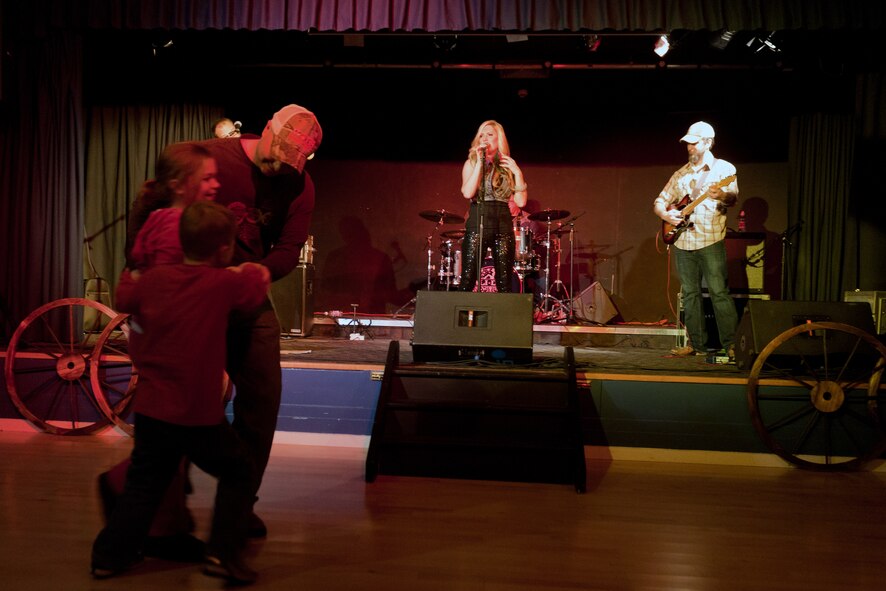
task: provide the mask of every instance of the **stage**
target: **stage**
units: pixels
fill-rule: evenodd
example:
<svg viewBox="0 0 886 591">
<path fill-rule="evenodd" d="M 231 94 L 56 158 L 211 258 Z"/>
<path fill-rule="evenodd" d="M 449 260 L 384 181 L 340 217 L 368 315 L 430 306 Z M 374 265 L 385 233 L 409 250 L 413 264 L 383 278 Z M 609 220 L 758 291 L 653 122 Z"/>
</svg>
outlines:
<svg viewBox="0 0 886 591">
<path fill-rule="evenodd" d="M 523 363 L 498 363 L 480 358 L 416 362 L 413 357 L 414 317 L 402 315 L 339 317 L 315 315 L 306 336 L 281 335 L 282 397 L 275 440 L 287 443 L 365 448 L 369 446 L 392 342 L 396 342 L 396 366 L 450 374 L 464 372 L 467 384 L 477 372 L 486 369 L 526 376 L 531 382 L 537 374 L 565 368 L 567 347 L 573 353 L 581 437 L 590 457 L 758 465 L 786 465 L 785 461 L 774 454 L 754 428 L 748 371 L 730 362 L 719 352 L 704 356 L 676 357 L 669 350 L 684 343 L 684 330 L 673 325 L 540 323 L 531 325 L 531 357 Z M 38 430 L 13 406 L 4 381 L 0 404 L 0 430 Z M 797 388 L 798 384 L 777 377 L 761 375 L 760 383 L 772 388 Z M 545 384 L 528 388 L 530 396 L 545 396 Z M 463 386 L 456 380 L 447 386 L 457 393 Z M 122 434 L 115 426 L 97 433 Z"/>
</svg>

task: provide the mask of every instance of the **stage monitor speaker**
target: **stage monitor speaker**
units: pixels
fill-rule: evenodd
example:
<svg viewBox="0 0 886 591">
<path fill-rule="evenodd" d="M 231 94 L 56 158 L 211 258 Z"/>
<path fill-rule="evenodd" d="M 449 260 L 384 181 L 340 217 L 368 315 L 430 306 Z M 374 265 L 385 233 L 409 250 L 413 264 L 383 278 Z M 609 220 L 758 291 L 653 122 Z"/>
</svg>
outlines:
<svg viewBox="0 0 886 591">
<path fill-rule="evenodd" d="M 807 322 L 832 322 L 850 325 L 875 335 L 870 308 L 866 303 L 752 300 L 748 301 L 736 331 L 735 342 L 736 366 L 740 369 L 749 369 L 762 349 L 784 331 Z M 815 355 L 821 352 L 821 343 L 811 340 L 807 342 L 797 339 L 795 353 L 769 356 L 767 362 L 776 366 L 791 367 L 801 355 Z M 851 348 L 853 339 L 844 333 L 835 333 L 833 342 L 828 342 L 828 351 L 836 353 Z"/>
<path fill-rule="evenodd" d="M 612 319 L 618 316 L 619 312 L 603 286 L 599 282 L 595 282 L 589 286 L 577 297 L 572 302 L 574 314 L 578 320 L 600 324 L 605 324 Z"/>
<path fill-rule="evenodd" d="M 309 264 L 300 264 L 288 275 L 272 283 L 270 293 L 271 300 L 281 326 L 281 334 L 287 336 L 308 337 L 313 329 L 314 298 L 314 266 Z"/>
<path fill-rule="evenodd" d="M 846 302 L 865 302 L 870 306 L 877 334 L 886 334 L 886 291 L 867 291 L 855 290 L 844 292 L 843 300 Z"/>
<path fill-rule="evenodd" d="M 505 363 L 529 363 L 532 359 L 533 332 L 533 294 L 418 291 L 417 295 L 412 345 L 414 361 L 418 362 L 481 359 Z"/>
</svg>

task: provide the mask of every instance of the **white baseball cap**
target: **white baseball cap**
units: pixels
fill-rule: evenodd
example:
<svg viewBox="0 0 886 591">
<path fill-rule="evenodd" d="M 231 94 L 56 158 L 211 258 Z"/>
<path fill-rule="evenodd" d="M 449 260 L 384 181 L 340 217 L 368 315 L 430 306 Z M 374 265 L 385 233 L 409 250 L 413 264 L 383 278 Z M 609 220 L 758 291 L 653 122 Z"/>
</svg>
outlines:
<svg viewBox="0 0 886 591">
<path fill-rule="evenodd" d="M 693 144 L 705 138 L 715 138 L 715 133 L 713 127 L 705 121 L 699 121 L 692 124 L 685 135 L 680 140 L 681 142 L 685 142 Z"/>
</svg>

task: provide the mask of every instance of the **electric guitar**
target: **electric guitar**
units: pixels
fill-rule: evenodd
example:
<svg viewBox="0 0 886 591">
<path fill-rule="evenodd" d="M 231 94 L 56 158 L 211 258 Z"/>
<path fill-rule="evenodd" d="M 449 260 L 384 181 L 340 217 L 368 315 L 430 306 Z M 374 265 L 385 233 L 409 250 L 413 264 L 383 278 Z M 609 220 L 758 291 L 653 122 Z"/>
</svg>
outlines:
<svg viewBox="0 0 886 591">
<path fill-rule="evenodd" d="M 729 185 L 736 179 L 736 175 L 730 175 L 708 186 L 704 193 L 693 201 L 690 202 L 690 196 L 686 195 L 681 201 L 676 204 L 668 206 L 667 210 L 680 209 L 683 216 L 683 220 L 675 225 L 662 221 L 662 226 L 661 233 L 663 242 L 668 245 L 673 244 L 682 233 L 693 225 L 689 220 L 689 217 L 692 212 L 699 204 L 710 196 L 709 191 L 714 188 L 721 188 Z"/>
</svg>

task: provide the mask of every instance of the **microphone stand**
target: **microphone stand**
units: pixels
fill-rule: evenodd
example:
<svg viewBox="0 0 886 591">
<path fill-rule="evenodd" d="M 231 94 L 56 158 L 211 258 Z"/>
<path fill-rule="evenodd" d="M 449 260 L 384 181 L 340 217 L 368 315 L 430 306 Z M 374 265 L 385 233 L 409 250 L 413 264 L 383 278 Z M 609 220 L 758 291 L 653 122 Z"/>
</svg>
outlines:
<svg viewBox="0 0 886 591">
<path fill-rule="evenodd" d="M 781 275 L 781 293 L 780 295 L 782 300 L 786 299 L 785 293 L 787 289 L 789 281 L 786 270 L 787 256 L 788 249 L 793 245 L 791 241 L 791 236 L 798 231 L 805 221 L 801 220 L 784 231 L 780 236 L 782 244 Z"/>
<path fill-rule="evenodd" d="M 565 224 L 569 224 L 569 243 L 570 251 L 569 255 L 570 275 L 570 284 L 571 294 L 567 292 L 568 308 L 566 322 L 571 323 L 575 322 L 574 307 L 574 303 L 576 288 L 574 281 L 574 235 L 575 231 L 574 229 L 575 221 L 584 215 L 587 212 L 583 212 L 575 216 Z"/>
<path fill-rule="evenodd" d="M 485 259 L 485 253 L 483 249 L 484 225 L 484 205 L 486 185 L 486 149 L 484 148 L 481 155 L 482 159 L 481 165 L 480 180 L 478 188 L 478 233 L 477 273 L 476 277 L 477 285 L 477 292 L 481 293 L 481 282 L 482 270 Z"/>
</svg>

